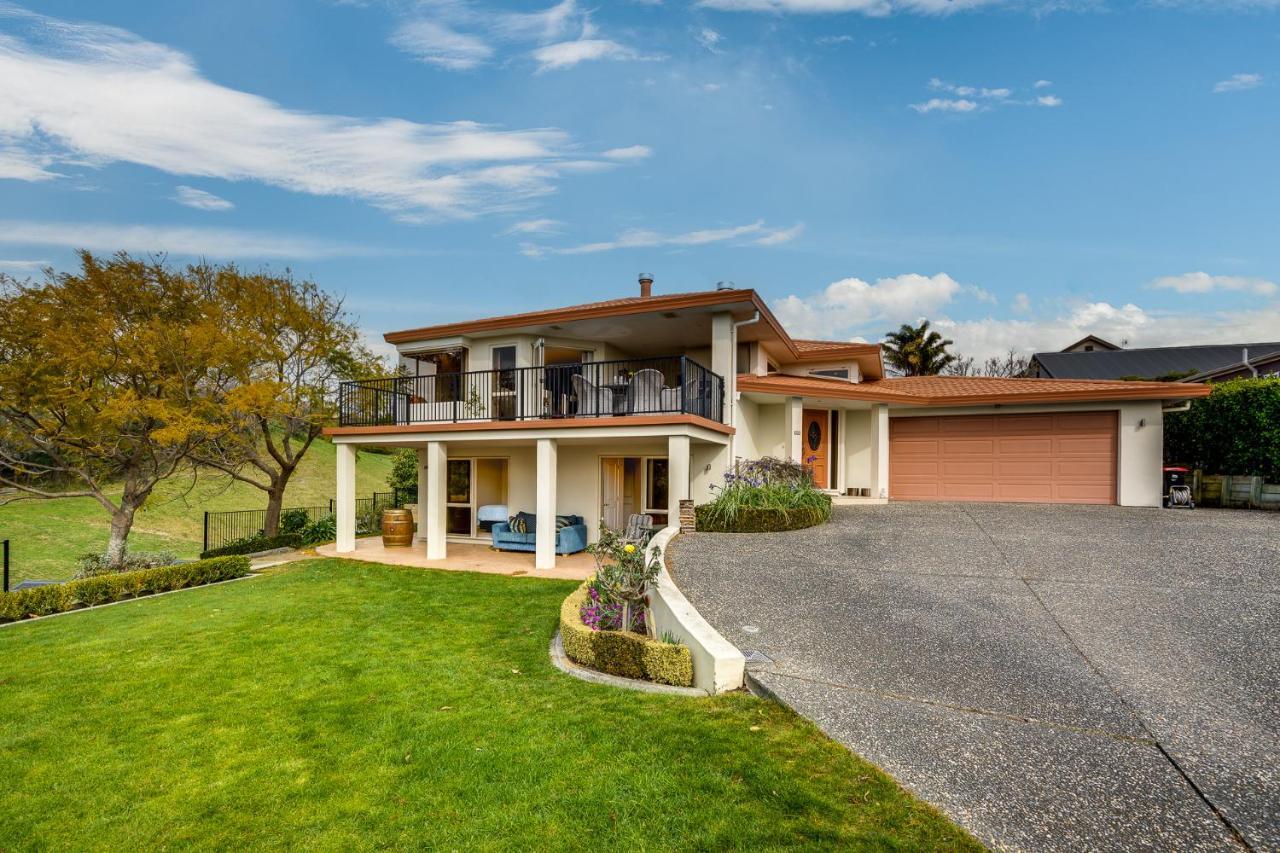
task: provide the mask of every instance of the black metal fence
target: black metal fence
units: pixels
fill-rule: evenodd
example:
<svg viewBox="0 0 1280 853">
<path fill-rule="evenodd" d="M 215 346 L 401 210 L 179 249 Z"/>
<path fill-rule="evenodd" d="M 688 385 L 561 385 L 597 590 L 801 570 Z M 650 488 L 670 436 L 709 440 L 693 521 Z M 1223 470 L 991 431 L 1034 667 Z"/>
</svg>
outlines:
<svg viewBox="0 0 1280 853">
<path fill-rule="evenodd" d="M 541 419 L 674 413 L 693 414 L 719 422 L 723 421 L 724 379 L 695 361 L 683 356 L 607 361 L 392 378 L 343 383 L 339 389 L 340 424 L 344 426 L 390 425 L 411 423 Z"/>
<path fill-rule="evenodd" d="M 265 526 L 266 509 L 204 513 L 203 551 L 219 548 L 233 542 L 263 534 Z M 355 506 L 357 533 L 362 534 L 374 532 L 380 526 L 380 514 L 384 509 L 400 507 L 416 500 L 416 490 L 397 490 L 386 492 L 375 492 L 369 497 L 356 499 Z M 335 513 L 334 499 L 330 499 L 327 505 L 285 508 L 281 510 L 281 518 L 287 513 L 301 511 L 306 512 L 308 524 Z"/>
</svg>

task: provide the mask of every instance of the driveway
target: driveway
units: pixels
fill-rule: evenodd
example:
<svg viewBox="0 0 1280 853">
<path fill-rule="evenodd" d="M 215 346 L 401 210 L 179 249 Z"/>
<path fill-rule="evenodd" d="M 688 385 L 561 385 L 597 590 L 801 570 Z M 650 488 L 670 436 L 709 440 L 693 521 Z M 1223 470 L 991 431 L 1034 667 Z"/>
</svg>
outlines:
<svg viewBox="0 0 1280 853">
<path fill-rule="evenodd" d="M 677 538 L 671 553 L 677 583 L 703 614 L 743 651 L 758 651 L 771 660 L 748 667 L 758 685 L 819 724 L 828 734 L 879 765 L 993 847 L 1013 849 L 1280 849 L 1280 514 L 1223 510 L 1174 511 L 1120 507 L 906 503 L 836 508 L 831 523 L 811 530 L 761 535 L 693 534 Z"/>
</svg>

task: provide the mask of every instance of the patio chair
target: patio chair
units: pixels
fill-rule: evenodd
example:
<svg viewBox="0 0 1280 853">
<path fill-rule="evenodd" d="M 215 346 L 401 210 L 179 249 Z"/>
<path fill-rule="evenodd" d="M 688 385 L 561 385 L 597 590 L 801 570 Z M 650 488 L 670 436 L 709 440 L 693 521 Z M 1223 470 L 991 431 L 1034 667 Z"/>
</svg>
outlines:
<svg viewBox="0 0 1280 853">
<path fill-rule="evenodd" d="M 643 546 L 653 534 L 654 522 L 653 516 L 648 514 L 631 514 L 628 519 L 622 540 L 625 543 Z"/>
<path fill-rule="evenodd" d="M 608 388 L 602 388 L 579 374 L 573 374 L 572 382 L 577 401 L 576 417 L 592 417 L 611 416 L 613 412 L 613 391 Z"/>
<path fill-rule="evenodd" d="M 627 386 L 627 395 L 628 411 L 634 413 L 660 412 L 664 410 L 662 395 L 664 388 L 664 378 L 662 372 L 651 368 L 646 368 L 638 371 L 632 376 Z"/>
</svg>

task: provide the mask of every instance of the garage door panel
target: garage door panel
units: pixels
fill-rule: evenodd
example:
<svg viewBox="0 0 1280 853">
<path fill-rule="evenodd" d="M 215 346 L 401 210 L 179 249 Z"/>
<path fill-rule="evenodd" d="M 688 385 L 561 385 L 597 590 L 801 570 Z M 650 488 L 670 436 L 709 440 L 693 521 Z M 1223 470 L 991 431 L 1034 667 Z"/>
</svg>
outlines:
<svg viewBox="0 0 1280 853">
<path fill-rule="evenodd" d="M 1002 501 L 1019 502 L 1113 503 L 1116 499 L 1117 423 L 1116 412 L 1091 412 L 1024 415 L 932 416 L 890 419 L 890 497 L 897 500 Z"/>
</svg>

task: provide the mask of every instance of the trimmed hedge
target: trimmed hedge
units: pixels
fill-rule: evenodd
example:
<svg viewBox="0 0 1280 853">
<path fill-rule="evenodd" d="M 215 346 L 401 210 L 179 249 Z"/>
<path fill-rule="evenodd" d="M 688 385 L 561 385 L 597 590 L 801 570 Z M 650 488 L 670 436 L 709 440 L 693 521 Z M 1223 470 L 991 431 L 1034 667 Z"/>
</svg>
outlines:
<svg viewBox="0 0 1280 853">
<path fill-rule="evenodd" d="M 283 547 L 298 548 L 303 544 L 303 536 L 297 532 L 281 534 L 273 537 L 259 536 L 248 537 L 234 541 L 218 548 L 212 549 L 202 552 L 200 556 L 201 560 L 224 556 L 249 554 Z"/>
<path fill-rule="evenodd" d="M 1167 463 L 1183 463 L 1211 474 L 1262 476 L 1267 482 L 1280 482 L 1280 377 L 1237 379 L 1214 384 L 1210 396 L 1192 401 L 1189 411 L 1182 413 L 1170 413 L 1164 416 L 1164 457 Z"/>
<path fill-rule="evenodd" d="M 693 686 L 692 656 L 688 646 L 664 643 L 636 633 L 617 631 L 593 631 L 581 622 L 580 612 L 589 592 L 585 582 L 562 602 L 560 618 L 561 639 L 567 657 L 580 665 L 613 675 L 679 686 Z"/>
<path fill-rule="evenodd" d="M 831 503 L 829 498 L 822 507 L 803 507 L 792 509 L 758 508 L 742 508 L 738 510 L 735 518 L 726 524 L 715 524 L 710 520 L 709 505 L 695 506 L 696 528 L 699 532 L 752 533 L 786 531 L 811 527 L 828 521 L 831 513 Z"/>
<path fill-rule="evenodd" d="M 63 583 L 29 588 L 0 594 L 0 622 L 11 622 L 35 616 L 41 616 L 179 589 L 242 577 L 250 573 L 250 561 L 242 556 L 226 556 L 193 562 L 120 573 L 99 575 Z"/>
</svg>

